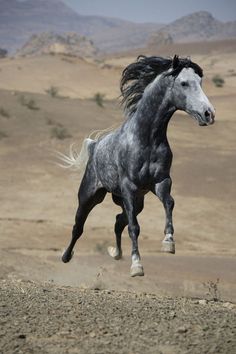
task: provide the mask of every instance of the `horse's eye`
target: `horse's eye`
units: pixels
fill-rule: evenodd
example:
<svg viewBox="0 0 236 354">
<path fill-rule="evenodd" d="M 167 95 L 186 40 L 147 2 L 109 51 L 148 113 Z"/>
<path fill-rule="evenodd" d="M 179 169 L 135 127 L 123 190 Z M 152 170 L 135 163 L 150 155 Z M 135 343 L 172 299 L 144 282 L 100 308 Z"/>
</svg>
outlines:
<svg viewBox="0 0 236 354">
<path fill-rule="evenodd" d="M 186 82 L 181 82 L 181 85 L 184 87 L 188 86 L 188 83 Z"/>
</svg>

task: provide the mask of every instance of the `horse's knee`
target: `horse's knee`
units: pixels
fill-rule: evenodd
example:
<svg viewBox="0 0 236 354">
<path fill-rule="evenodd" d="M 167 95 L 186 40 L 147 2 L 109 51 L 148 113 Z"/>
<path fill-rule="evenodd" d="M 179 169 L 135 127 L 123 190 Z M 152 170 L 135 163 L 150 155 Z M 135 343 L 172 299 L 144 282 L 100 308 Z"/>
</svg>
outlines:
<svg viewBox="0 0 236 354">
<path fill-rule="evenodd" d="M 167 196 L 171 195 L 170 194 L 172 182 L 170 177 L 167 178 L 166 178 L 162 181 L 161 182 L 156 184 L 155 187 L 154 192 L 156 195 L 160 200 L 163 204 Z"/>
<path fill-rule="evenodd" d="M 175 203 L 175 202 L 172 196 L 170 195 L 169 195 L 164 202 L 166 208 L 171 209 L 169 210 L 173 210 Z"/>
<path fill-rule="evenodd" d="M 132 239 L 133 237 L 136 238 L 139 236 L 140 230 L 140 226 L 137 224 L 132 224 L 134 225 L 129 225 L 128 228 L 129 235 Z"/>
</svg>

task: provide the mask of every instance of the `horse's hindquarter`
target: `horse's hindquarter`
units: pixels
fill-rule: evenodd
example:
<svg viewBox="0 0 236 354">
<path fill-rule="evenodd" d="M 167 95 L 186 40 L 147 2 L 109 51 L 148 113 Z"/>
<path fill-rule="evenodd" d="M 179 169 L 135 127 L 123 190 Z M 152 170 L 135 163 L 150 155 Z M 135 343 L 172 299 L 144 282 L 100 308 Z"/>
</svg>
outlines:
<svg viewBox="0 0 236 354">
<path fill-rule="evenodd" d="M 97 175 L 104 188 L 105 188 L 110 192 L 118 191 L 117 190 L 119 186 L 119 180 L 117 162 L 117 144 L 115 135 L 112 133 L 103 137 L 98 141 L 94 150 L 94 154 L 93 158 Z"/>
</svg>

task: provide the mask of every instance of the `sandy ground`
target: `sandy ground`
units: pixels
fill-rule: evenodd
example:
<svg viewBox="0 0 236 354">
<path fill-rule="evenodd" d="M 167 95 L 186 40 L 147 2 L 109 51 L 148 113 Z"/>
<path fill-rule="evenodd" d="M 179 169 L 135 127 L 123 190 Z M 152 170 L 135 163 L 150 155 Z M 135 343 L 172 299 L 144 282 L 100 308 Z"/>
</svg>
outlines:
<svg viewBox="0 0 236 354">
<path fill-rule="evenodd" d="M 75 142 L 78 147 L 84 137 L 94 130 L 120 124 L 123 119 L 121 110 L 116 100 L 105 101 L 103 109 L 90 99 L 53 98 L 45 94 L 44 88 L 58 83 L 49 74 L 53 67 L 50 56 L 50 68 L 47 72 L 46 84 L 35 90 L 37 72 L 30 91 L 30 82 L 25 80 L 25 92 L 20 86 L 24 76 L 18 76 L 16 68 L 11 77 L 12 65 L 18 63 L 16 59 L 9 62 L 1 61 L 0 66 L 1 91 L 0 96 L 0 239 L 1 319 L 3 323 L 0 334 L 0 352 L 5 353 L 94 353 L 117 352 L 126 353 L 153 352 L 154 348 L 156 353 L 235 353 L 235 343 L 232 339 L 235 334 L 235 307 L 228 302 L 236 302 L 236 248 L 235 233 L 236 191 L 235 187 L 236 165 L 235 142 L 236 78 L 232 73 L 236 56 L 225 56 L 225 67 L 207 57 L 198 57 L 206 67 L 206 81 L 205 88 L 217 111 L 217 121 L 213 127 L 198 127 L 192 119 L 183 114 L 175 114 L 169 126 L 169 139 L 174 155 L 172 172 L 173 184 L 173 193 L 176 203 L 174 218 L 177 255 L 165 255 L 160 252 L 164 225 L 164 211 L 159 201 L 152 194 L 146 197 L 144 210 L 139 219 L 141 227 L 140 247 L 145 273 L 145 277 L 132 279 L 129 275 L 130 259 L 130 241 L 125 230 L 123 240 L 124 259 L 119 262 L 110 259 L 106 252 L 106 247 L 114 242 L 113 224 L 119 208 L 112 203 L 110 196 L 90 214 L 83 237 L 78 242 L 75 255 L 71 263 L 65 265 L 60 262 L 61 253 L 69 241 L 77 202 L 76 197 L 80 179 L 76 173 L 65 171 L 56 165 L 55 151 L 67 152 L 70 144 Z M 226 81 L 224 88 L 215 88 L 210 79 L 216 73 L 223 75 Z M 97 67 L 88 79 L 87 87 L 92 87 L 92 77 L 99 82 L 101 68 Z M 115 96 L 113 68 L 110 73 L 111 96 Z M 16 85 L 4 87 L 4 75 L 9 76 Z M 93 90 L 82 92 L 80 97 L 92 97 L 97 87 Z M 34 100 L 35 109 L 30 109 L 25 103 Z M 210 301 L 201 307 L 196 298 Z M 57 67 L 59 60 L 68 68 L 69 63 L 55 57 Z M 38 73 L 42 72 L 40 61 L 46 59 L 38 58 Z M 107 310 L 102 318 L 100 308 Z M 107 83 L 101 79 L 100 88 Z M 117 66 L 114 70 L 118 73 L 121 67 Z M 173 310 L 177 314 L 170 320 Z M 70 87 L 63 95 L 72 92 Z M 102 331 L 96 322 L 101 321 Z M 60 133 L 67 138 L 61 140 Z M 23 58 L 21 64 L 27 66 Z M 210 302 L 214 298 L 221 301 Z M 83 306 L 78 302 L 85 301 Z"/>
<path fill-rule="evenodd" d="M 118 84 L 120 76 L 120 68 L 108 65 L 102 62 L 87 62 L 81 58 L 71 57 L 60 55 L 44 55 L 39 57 L 14 58 L 10 59 L 2 59 L 0 67 L 0 88 L 11 90 L 26 91 L 36 93 L 41 93 L 45 94 L 45 91 L 49 89 L 53 86 L 57 88 L 59 95 L 68 97 L 92 98 L 98 91 L 109 99 L 119 96 L 119 88 Z"/>
</svg>

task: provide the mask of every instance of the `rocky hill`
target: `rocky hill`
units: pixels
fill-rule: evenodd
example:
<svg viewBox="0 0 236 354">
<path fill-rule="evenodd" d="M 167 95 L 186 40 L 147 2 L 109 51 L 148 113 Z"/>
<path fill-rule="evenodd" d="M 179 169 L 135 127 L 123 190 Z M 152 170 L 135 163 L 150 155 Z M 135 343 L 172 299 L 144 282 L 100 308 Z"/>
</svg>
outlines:
<svg viewBox="0 0 236 354">
<path fill-rule="evenodd" d="M 2 48 L 0 48 L 0 58 L 5 58 L 7 55 L 7 50 L 6 50 Z"/>
<path fill-rule="evenodd" d="M 236 37 L 236 21 L 228 22 L 222 22 L 216 19 L 208 12 L 204 11 L 200 11 L 180 18 L 168 25 L 164 26 L 161 30 L 166 32 L 173 38 L 174 42 L 183 42 L 202 41 L 207 40 L 226 39 Z"/>
<path fill-rule="evenodd" d="M 52 31 L 59 34 L 67 32 L 74 32 L 82 36 L 85 36 L 91 39 L 99 49 L 110 52 L 122 49 L 137 48 L 143 41 L 147 40 L 151 33 L 156 31 L 163 25 L 157 24 L 137 24 L 127 21 L 111 18 L 95 16 L 84 16 L 80 15 L 58 0 L 27 0 L 23 2 L 16 0 L 0 0 L 0 47 L 5 48 L 9 51 L 13 52 L 24 45 L 31 36 L 38 33 Z"/>
<path fill-rule="evenodd" d="M 168 33 L 170 32 L 162 31 L 161 30 L 151 36 L 148 42 L 148 46 L 161 46 L 166 45 L 173 44 L 173 41 L 174 43 L 172 36 Z"/>
<path fill-rule="evenodd" d="M 26 43 L 17 53 L 18 56 L 22 56 L 46 54 L 62 54 L 76 56 L 86 58 L 95 57 L 98 51 L 94 46 L 91 40 L 89 40 L 84 36 L 80 36 L 75 33 L 67 33 L 60 35 L 50 32 L 44 32 L 37 35 L 33 35 Z"/>
</svg>

